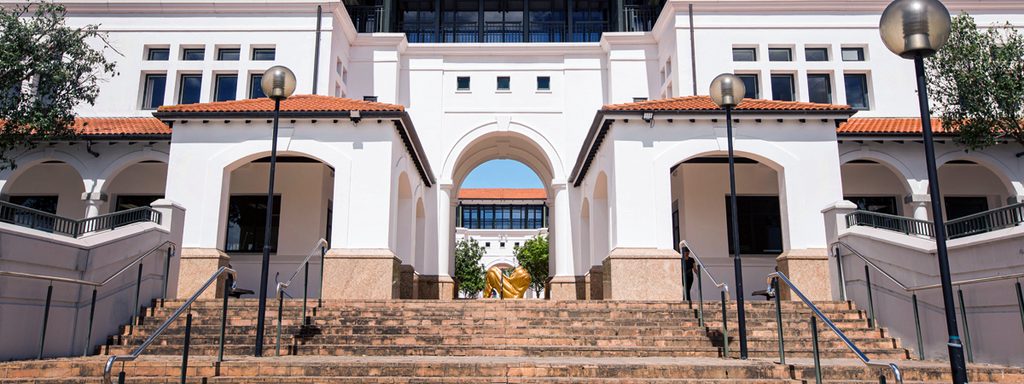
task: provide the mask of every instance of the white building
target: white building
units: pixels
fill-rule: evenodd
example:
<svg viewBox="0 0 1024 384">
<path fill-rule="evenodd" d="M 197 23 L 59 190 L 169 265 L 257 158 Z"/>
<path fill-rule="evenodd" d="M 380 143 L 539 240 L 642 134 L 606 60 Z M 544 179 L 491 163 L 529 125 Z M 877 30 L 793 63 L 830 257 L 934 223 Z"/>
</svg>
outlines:
<svg viewBox="0 0 1024 384">
<path fill-rule="evenodd" d="M 669 1 L 654 7 L 627 1 L 428 2 L 387 0 L 378 5 L 307 1 L 68 0 L 69 24 L 100 24 L 115 49 L 105 50 L 120 74 L 105 81 L 96 104 L 79 108 L 81 140 L 49 143 L 18 155 L 18 169 L 0 171 L 0 196 L 78 220 L 165 198 L 185 210 L 175 274 L 178 295 L 188 294 L 220 264 L 238 268 L 241 286 L 257 288 L 273 103 L 259 97 L 258 76 L 271 65 L 286 65 L 298 75 L 297 95 L 282 102 L 272 278 L 286 279 L 321 237 L 330 241 L 323 268 L 324 298 L 453 298 L 453 246 L 460 235 L 499 239 L 502 235 L 458 229 L 461 183 L 473 168 L 491 159 L 515 159 L 532 168 L 542 181 L 551 254 L 552 299 L 681 300 L 678 242 L 685 239 L 711 273 L 735 288 L 726 230 L 725 119 L 705 95 L 714 76 L 729 71 L 744 76 L 751 99 L 735 111 L 739 206 L 746 295 L 765 286 L 765 275 L 778 266 L 815 299 L 838 299 L 841 285 L 830 250 L 833 241 L 863 242 L 859 248 L 890 247 L 871 256 L 899 270 L 893 273 L 915 283 L 934 282 L 936 275 L 925 239 L 836 221 L 834 209 L 845 198 L 871 210 L 927 220 L 930 216 L 912 63 L 889 53 L 876 31 L 884 1 Z M 947 215 L 952 218 L 1018 203 L 1024 199 L 1024 164 L 1019 143 L 1003 143 L 984 151 L 966 152 L 940 131 L 937 150 Z M 1019 226 L 961 239 L 953 249 L 955 279 L 1024 269 Z M 969 11 L 982 26 L 1000 23 L 1024 24 L 1024 2 L 949 0 L 951 12 Z M 983 314 L 1011 322 L 1012 307 L 999 303 Z M 978 264 L 965 259 L 978 246 L 1000 255 Z M 990 335 L 990 355 L 998 362 L 1005 341 Z M 16 270 L 27 266 L 0 253 L 0 269 Z M 37 296 L 15 297 L 0 278 L 5 305 Z M 902 254 L 924 255 L 917 267 L 900 264 Z M 705 296 L 717 299 L 718 292 L 705 280 Z M 85 274 L 88 262 L 62 272 Z M 936 295 L 925 314 L 938 316 Z M 495 250 L 497 264 L 509 255 Z M 318 257 L 311 276 L 320 276 Z"/>
</svg>

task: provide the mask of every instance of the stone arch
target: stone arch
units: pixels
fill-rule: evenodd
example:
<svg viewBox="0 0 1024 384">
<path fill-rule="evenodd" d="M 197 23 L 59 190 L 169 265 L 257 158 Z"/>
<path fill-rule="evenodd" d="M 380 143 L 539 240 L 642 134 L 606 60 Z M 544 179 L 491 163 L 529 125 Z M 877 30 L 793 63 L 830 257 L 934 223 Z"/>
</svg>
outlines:
<svg viewBox="0 0 1024 384">
<path fill-rule="evenodd" d="M 901 179 L 901 186 L 904 190 L 904 194 L 927 193 L 923 190 L 915 190 L 915 183 L 911 182 L 920 178 L 919 176 L 914 174 L 908 166 L 900 160 L 886 153 L 876 151 L 860 150 L 856 150 L 840 154 L 840 166 L 858 160 L 868 160 L 873 161 L 887 168 L 896 176 Z"/>
<path fill-rule="evenodd" d="M 608 177 L 604 171 L 600 171 L 595 178 L 594 186 L 591 193 L 592 199 L 592 208 L 590 230 L 590 238 L 591 243 L 590 248 L 591 258 L 588 262 L 592 265 L 600 265 L 611 250 L 611 213 L 609 208 Z"/>
<path fill-rule="evenodd" d="M 524 152 L 511 152 L 505 158 L 510 158 L 522 162 L 533 169 L 538 175 L 551 177 L 544 181 L 548 185 L 554 180 L 565 180 L 566 176 L 562 164 L 561 158 L 554 146 L 543 134 L 532 128 L 518 123 L 506 122 L 503 127 L 498 122 L 491 122 L 477 127 L 464 134 L 452 147 L 445 158 L 440 177 L 440 183 L 458 186 L 462 181 L 458 178 L 459 168 L 464 168 L 467 160 L 467 150 L 480 145 L 482 140 L 495 137 L 507 137 L 520 143 L 526 143 L 534 148 Z M 468 169 L 470 170 L 487 160 L 479 161 Z M 467 170 L 460 176 L 465 177 Z"/>
<path fill-rule="evenodd" d="M 391 238 L 392 242 L 392 248 L 404 265 L 413 265 L 415 255 L 414 251 L 416 247 L 415 242 L 415 207 L 413 204 L 413 193 L 408 174 L 404 171 L 399 174 L 397 183 L 396 196 L 392 203 L 393 208 L 392 234 Z"/>
<path fill-rule="evenodd" d="M 78 174 L 81 178 L 84 191 L 92 191 L 95 182 L 89 169 L 78 157 L 70 153 L 58 150 L 46 149 L 42 149 L 30 153 L 24 156 L 19 157 L 17 168 L 11 169 L 0 170 L 0 196 L 8 194 L 13 183 L 30 168 L 36 165 L 49 161 L 60 161 L 72 167 Z"/>
<path fill-rule="evenodd" d="M 414 261 L 413 265 L 416 270 L 421 270 L 425 267 L 426 247 L 426 215 L 425 208 L 422 197 L 417 198 L 415 206 L 415 226 Z"/>
<path fill-rule="evenodd" d="M 964 160 L 973 162 L 985 168 L 989 171 L 1002 183 L 1006 193 L 1010 196 L 1020 196 L 1024 195 L 1024 181 L 1011 179 L 1014 173 L 1010 168 L 994 157 L 986 153 L 975 151 L 967 152 L 960 150 L 946 152 L 936 158 L 937 169 L 952 161 Z M 922 184 L 925 191 L 927 191 L 929 181 L 925 180 Z"/>
<path fill-rule="evenodd" d="M 150 149 L 130 152 L 118 158 L 112 162 L 103 170 L 97 176 L 93 191 L 97 191 L 102 193 L 106 193 L 110 183 L 116 176 L 127 168 L 133 165 L 144 162 L 159 162 L 167 164 L 169 159 L 169 154 L 161 151 Z"/>
<path fill-rule="evenodd" d="M 579 256 L 577 259 L 577 265 L 588 267 L 590 266 L 589 264 L 593 257 L 590 250 L 592 244 L 590 222 L 591 224 L 590 201 L 585 196 L 580 209 L 580 215 L 579 248 Z"/>
</svg>

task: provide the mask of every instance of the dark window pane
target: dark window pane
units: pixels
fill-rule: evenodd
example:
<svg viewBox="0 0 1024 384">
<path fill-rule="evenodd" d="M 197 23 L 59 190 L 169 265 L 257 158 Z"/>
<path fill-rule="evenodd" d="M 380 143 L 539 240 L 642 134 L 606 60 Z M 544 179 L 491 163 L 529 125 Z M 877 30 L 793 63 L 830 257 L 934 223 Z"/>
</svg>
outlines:
<svg viewBox="0 0 1024 384">
<path fill-rule="evenodd" d="M 150 48 L 147 53 L 147 60 L 156 61 L 165 61 L 169 60 L 169 48 Z"/>
<path fill-rule="evenodd" d="M 223 48 L 218 51 L 217 60 L 226 61 L 238 61 L 240 58 L 240 49 L 236 48 Z"/>
<path fill-rule="evenodd" d="M 795 95 L 793 75 L 771 75 L 772 91 L 772 99 L 780 101 L 795 101 Z"/>
<path fill-rule="evenodd" d="M 959 196 L 945 196 L 944 200 L 947 220 L 951 220 L 985 211 L 989 210 L 987 198 L 982 196 L 967 197 Z"/>
<path fill-rule="evenodd" d="M 844 200 L 850 201 L 857 205 L 857 209 L 862 210 L 893 215 L 898 215 L 897 200 L 895 196 L 854 196 L 852 197 L 844 196 Z"/>
<path fill-rule="evenodd" d="M 45 212 L 53 214 L 56 214 L 58 203 L 58 196 L 10 196 L 9 201 L 10 203 Z"/>
<path fill-rule="evenodd" d="M 254 253 L 261 252 L 264 245 L 264 234 L 267 196 L 230 196 L 227 221 L 227 230 L 225 244 L 225 252 L 247 252 Z M 276 252 L 280 222 L 281 198 L 277 194 L 274 198 L 274 208 L 272 213 L 270 247 L 272 252 Z"/>
<path fill-rule="evenodd" d="M 829 74 L 808 74 L 808 79 L 809 101 L 815 103 L 820 103 L 831 104 L 832 102 L 831 83 Z"/>
<path fill-rule="evenodd" d="M 827 48 L 806 48 L 805 51 L 806 61 L 827 61 L 829 60 Z"/>
<path fill-rule="evenodd" d="M 191 49 L 183 49 L 182 60 L 191 61 L 199 61 L 204 60 L 204 54 L 205 50 L 202 48 L 195 48 Z"/>
<path fill-rule="evenodd" d="M 275 48 L 254 48 L 252 52 L 252 60 L 257 61 L 268 61 L 275 60 L 276 52 Z"/>
<path fill-rule="evenodd" d="M 156 109 L 164 104 L 164 95 L 166 84 L 166 75 L 162 74 L 149 74 L 151 75 L 146 75 L 144 89 L 143 105 L 142 106 L 143 109 Z"/>
<path fill-rule="evenodd" d="M 737 196 L 737 210 L 740 250 L 740 254 L 780 254 L 782 250 L 781 218 L 778 196 Z M 730 255 L 733 253 L 731 226 L 731 209 L 729 196 L 725 196 L 726 218 L 726 229 Z"/>
<path fill-rule="evenodd" d="M 864 61 L 864 48 L 842 48 L 841 52 L 842 60 L 845 61 Z"/>
<path fill-rule="evenodd" d="M 201 86 L 202 82 L 202 75 L 182 75 L 181 80 L 179 85 L 180 91 L 178 103 L 181 104 L 187 104 L 198 103 L 200 99 Z"/>
<path fill-rule="evenodd" d="M 739 74 L 738 77 L 743 81 L 745 88 L 745 93 L 744 98 L 753 99 L 760 99 L 759 82 L 758 75 L 754 74 Z"/>
<path fill-rule="evenodd" d="M 769 61 L 792 61 L 792 50 L 788 48 L 769 48 Z"/>
<path fill-rule="evenodd" d="M 497 77 L 497 89 L 500 90 L 509 90 L 510 88 L 510 79 L 511 78 L 502 76 L 503 77 Z"/>
<path fill-rule="evenodd" d="M 853 109 L 869 109 L 870 106 L 868 96 L 867 80 L 865 74 L 847 74 L 844 76 L 847 102 Z"/>
<path fill-rule="evenodd" d="M 236 99 L 237 83 L 237 75 L 216 75 L 215 92 L 215 101 L 228 101 Z"/>
<path fill-rule="evenodd" d="M 550 90 L 550 77 L 544 76 L 539 76 L 541 77 L 537 77 L 537 89 L 540 90 Z"/>
<path fill-rule="evenodd" d="M 457 89 L 460 90 L 469 90 L 470 88 L 470 77 L 457 77 Z"/>
<path fill-rule="evenodd" d="M 263 92 L 261 84 L 263 75 L 261 74 L 250 74 L 249 95 L 249 99 L 261 98 L 266 97 Z"/>
<path fill-rule="evenodd" d="M 116 199 L 116 203 L 112 212 L 122 211 L 142 207 L 147 207 L 157 200 L 164 197 L 160 195 L 119 195 Z"/>
<path fill-rule="evenodd" d="M 756 49 L 752 48 L 733 48 L 733 61 L 756 61 Z"/>
<path fill-rule="evenodd" d="M 6 211 L 4 215 L 0 215 L 0 222 L 7 222 L 35 229 L 49 232 L 53 232 L 55 221 L 53 218 L 42 216 L 24 211 L 20 212 Z M 36 210 L 56 215 L 58 203 L 58 196 L 12 196 L 8 199 L 10 203 Z"/>
</svg>

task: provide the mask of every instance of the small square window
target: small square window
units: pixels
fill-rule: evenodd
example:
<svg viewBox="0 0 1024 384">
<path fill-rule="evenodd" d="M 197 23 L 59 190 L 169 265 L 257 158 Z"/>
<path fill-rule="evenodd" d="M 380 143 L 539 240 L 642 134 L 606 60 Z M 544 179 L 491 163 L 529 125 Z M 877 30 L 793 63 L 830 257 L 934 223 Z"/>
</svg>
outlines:
<svg viewBox="0 0 1024 384">
<path fill-rule="evenodd" d="M 218 50 L 217 60 L 222 61 L 238 61 L 240 58 L 240 48 L 223 48 Z"/>
<path fill-rule="evenodd" d="M 769 61 L 792 61 L 792 50 L 789 48 L 769 48 L 768 52 L 769 54 Z"/>
<path fill-rule="evenodd" d="M 733 48 L 732 51 L 733 56 L 733 60 L 739 62 L 748 62 L 757 61 L 757 56 L 755 48 Z"/>
<path fill-rule="evenodd" d="M 504 242 L 500 242 L 499 244 L 500 248 L 505 248 L 506 243 Z"/>
<path fill-rule="evenodd" d="M 189 61 L 200 61 L 204 60 L 205 52 L 204 48 L 187 48 L 182 50 L 182 60 Z"/>
<path fill-rule="evenodd" d="M 537 79 L 537 90 L 550 90 L 550 77 L 546 76 L 538 76 Z"/>
<path fill-rule="evenodd" d="M 510 90 L 510 77 L 504 76 L 501 76 L 497 77 L 497 90 Z"/>
<path fill-rule="evenodd" d="M 806 48 L 805 53 L 806 61 L 813 62 L 818 62 L 829 61 L 828 48 Z"/>
<path fill-rule="evenodd" d="M 457 77 L 457 90 L 464 91 L 470 90 L 470 77 Z"/>
<path fill-rule="evenodd" d="M 519 242 L 515 242 L 514 244 L 514 248 L 516 248 L 520 247 L 520 243 Z"/>
<path fill-rule="evenodd" d="M 249 98 L 253 99 L 266 97 L 262 89 L 262 81 L 263 73 L 250 74 L 249 91 Z"/>
<path fill-rule="evenodd" d="M 486 248 L 490 248 L 491 247 L 491 243 L 489 242 L 485 242 L 485 246 Z"/>
<path fill-rule="evenodd" d="M 864 48 L 842 48 L 841 52 L 842 60 L 845 61 L 865 61 Z"/>
<path fill-rule="evenodd" d="M 759 84 L 759 76 L 756 74 L 738 74 L 737 76 L 743 81 L 745 89 L 745 93 L 744 98 L 751 99 L 760 99 Z"/>
<path fill-rule="evenodd" d="M 810 102 L 815 103 L 831 104 L 832 102 L 831 79 L 829 74 L 807 74 L 808 96 Z"/>
<path fill-rule="evenodd" d="M 790 74 L 771 74 L 772 96 L 772 100 L 783 101 L 795 101 L 795 91 L 794 76 Z"/>
<path fill-rule="evenodd" d="M 169 60 L 169 48 L 150 48 L 147 52 L 147 60 L 152 61 L 165 61 Z"/>
<path fill-rule="evenodd" d="M 270 61 L 275 60 L 276 54 L 276 48 L 254 48 L 252 51 L 252 60 L 257 61 Z"/>
</svg>

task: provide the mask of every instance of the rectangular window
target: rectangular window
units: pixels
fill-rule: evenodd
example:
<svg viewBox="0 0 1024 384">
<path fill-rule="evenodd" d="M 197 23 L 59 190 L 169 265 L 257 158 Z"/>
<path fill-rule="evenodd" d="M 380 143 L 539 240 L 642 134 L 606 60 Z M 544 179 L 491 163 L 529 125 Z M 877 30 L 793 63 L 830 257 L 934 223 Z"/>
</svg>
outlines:
<svg viewBox="0 0 1024 384">
<path fill-rule="evenodd" d="M 116 202 L 113 208 L 112 212 L 122 211 L 142 207 L 148 207 L 155 201 L 164 197 L 161 195 L 118 195 L 116 198 Z"/>
<path fill-rule="evenodd" d="M 147 60 L 152 61 L 165 61 L 169 60 L 169 48 L 149 48 L 147 51 Z"/>
<path fill-rule="evenodd" d="M 771 74 L 772 96 L 772 100 L 783 101 L 795 101 L 795 87 L 793 75 L 789 74 Z"/>
<path fill-rule="evenodd" d="M 45 196 L 10 196 L 9 201 L 10 203 L 56 215 L 58 203 L 58 196 L 54 195 L 47 195 Z"/>
<path fill-rule="evenodd" d="M 205 52 L 205 48 L 187 48 L 182 50 L 182 60 L 189 61 L 200 61 L 204 60 Z"/>
<path fill-rule="evenodd" d="M 744 98 L 751 99 L 760 99 L 759 84 L 759 76 L 755 74 L 738 74 L 737 76 L 743 81 L 745 88 L 745 93 Z"/>
<path fill-rule="evenodd" d="M 781 218 L 779 200 L 777 196 L 737 196 L 737 209 L 740 251 L 741 254 L 768 254 L 775 255 L 782 253 L 782 237 Z M 731 227 L 731 207 L 729 203 L 729 196 L 725 196 L 726 218 L 726 230 L 730 254 L 733 254 Z"/>
<path fill-rule="evenodd" d="M 857 205 L 857 209 L 866 211 L 894 215 L 898 215 L 897 200 L 895 196 L 844 196 L 844 200 L 850 201 Z"/>
<path fill-rule="evenodd" d="M 166 83 L 166 74 L 147 74 L 145 77 L 142 109 L 156 109 L 164 104 L 164 98 Z"/>
<path fill-rule="evenodd" d="M 180 76 L 178 104 L 190 104 L 199 102 L 202 82 L 202 75 L 194 74 L 186 74 Z"/>
<path fill-rule="evenodd" d="M 988 199 L 983 196 L 944 196 L 945 209 L 947 220 L 951 220 L 970 215 L 986 211 L 988 210 Z"/>
<path fill-rule="evenodd" d="M 220 74 L 215 77 L 215 82 L 214 101 L 228 101 L 236 99 L 237 83 L 237 75 L 231 74 Z"/>
<path fill-rule="evenodd" d="M 275 60 L 276 54 L 276 48 L 254 48 L 252 51 L 252 60 L 257 61 L 270 61 Z"/>
<path fill-rule="evenodd" d="M 470 89 L 470 77 L 457 77 L 457 90 L 465 91 Z"/>
<path fill-rule="evenodd" d="M 249 90 L 248 94 L 250 99 L 253 99 L 266 97 L 263 92 L 261 84 L 263 75 L 260 73 L 256 74 L 250 74 Z"/>
<path fill-rule="evenodd" d="M 865 61 L 864 48 L 841 48 L 841 56 L 843 61 Z"/>
<path fill-rule="evenodd" d="M 809 101 L 815 103 L 832 104 L 832 92 L 830 75 L 826 74 L 808 74 L 807 77 L 808 93 Z"/>
<path fill-rule="evenodd" d="M 769 57 L 769 61 L 792 61 L 792 50 L 789 48 L 768 48 Z"/>
<path fill-rule="evenodd" d="M 222 48 L 218 50 L 217 60 L 222 61 L 236 61 L 240 60 L 240 48 Z"/>
<path fill-rule="evenodd" d="M 537 90 L 550 90 L 550 77 L 546 76 L 538 76 L 537 79 Z"/>
<path fill-rule="evenodd" d="M 812 62 L 816 62 L 829 61 L 828 48 L 806 48 L 805 53 L 806 61 Z"/>
<path fill-rule="evenodd" d="M 844 77 L 846 92 L 846 100 L 848 105 L 852 108 L 865 110 L 870 108 L 868 93 L 867 74 L 846 74 Z"/>
<path fill-rule="evenodd" d="M 54 220 L 40 220 L 36 215 L 29 213 L 19 213 L 9 210 L 4 210 L 4 214 L 0 214 L 0 222 L 6 222 L 28 227 L 48 232 L 53 232 L 54 228 Z M 52 214 L 56 214 L 58 205 L 58 196 L 53 195 L 47 196 L 9 196 L 10 203 Z"/>
<path fill-rule="evenodd" d="M 267 196 L 231 196 L 229 200 L 225 246 L 225 252 L 240 252 L 255 253 L 262 252 L 264 244 L 264 233 Z M 271 252 L 276 252 L 278 241 L 278 233 L 280 225 L 280 215 L 281 199 L 280 195 L 274 195 L 274 208 L 272 213 L 270 246 Z"/>
<path fill-rule="evenodd" d="M 756 48 L 733 48 L 732 50 L 733 60 L 739 62 L 750 62 L 757 61 Z"/>
<path fill-rule="evenodd" d="M 497 77 L 497 90 L 510 90 L 510 77 L 504 76 L 501 76 Z"/>
</svg>

